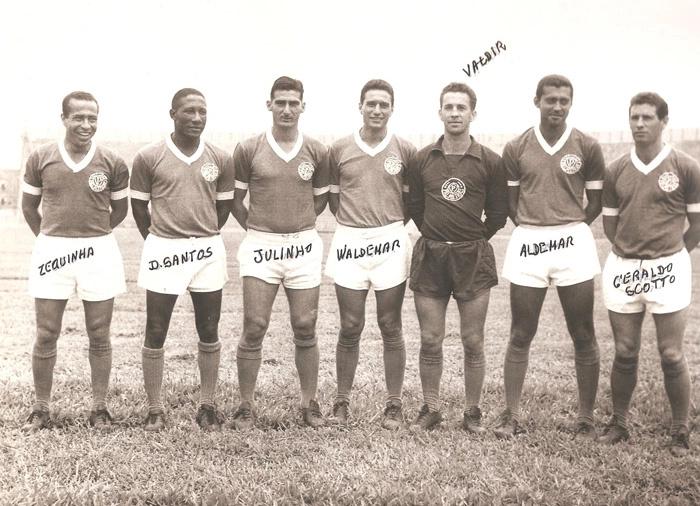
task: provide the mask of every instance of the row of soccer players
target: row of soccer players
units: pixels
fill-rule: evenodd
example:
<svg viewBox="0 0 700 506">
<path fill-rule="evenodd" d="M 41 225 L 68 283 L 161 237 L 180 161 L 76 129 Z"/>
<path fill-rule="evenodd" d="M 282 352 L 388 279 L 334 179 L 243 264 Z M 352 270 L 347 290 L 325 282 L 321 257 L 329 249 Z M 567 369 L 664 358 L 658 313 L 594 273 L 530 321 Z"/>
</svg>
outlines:
<svg viewBox="0 0 700 506">
<path fill-rule="evenodd" d="M 655 93 L 641 93 L 632 98 L 628 117 L 636 146 L 606 168 L 599 142 L 567 124 L 574 88 L 566 77 L 549 74 L 538 83 L 533 104 L 540 110 L 540 123 L 506 144 L 502 157 L 475 141 L 469 128 L 476 115 L 476 93 L 464 83 L 451 83 L 441 91 L 439 114 L 445 133 L 434 143 L 419 150 L 387 129 L 394 106 L 394 90 L 385 80 L 369 80 L 360 93 L 361 128 L 327 147 L 300 132 L 297 124 L 305 108 L 303 83 L 285 76 L 275 81 L 266 107 L 272 114 L 272 128 L 239 144 L 231 156 L 201 138 L 208 117 L 205 97 L 195 89 L 178 90 L 172 101 L 173 134 L 140 150 L 134 159 L 130 185 L 132 212 L 144 243 L 137 283 L 147 292 L 147 317 L 142 356 L 143 377 L 149 408 L 144 430 L 159 431 L 167 425 L 161 395 L 165 341 L 176 298 L 189 290 L 197 324 L 201 394 L 197 422 L 205 431 L 221 428 L 215 404 L 221 346 L 218 334 L 222 289 L 227 280 L 226 253 L 220 232 L 231 213 L 247 233 L 237 254 L 243 289 L 244 321 L 236 358 L 241 401 L 231 425 L 241 431 L 255 426 L 254 393 L 272 307 L 280 284 L 288 297 L 303 421 L 312 428 L 327 424 L 316 400 L 319 360 L 316 325 L 324 245 L 315 229 L 316 218 L 328 204 L 338 223 L 324 272 L 334 280 L 340 315 L 340 330 L 336 348 L 337 390 L 331 415 L 340 423 L 347 423 L 368 291 L 374 288 L 383 349 L 387 395 L 381 426 L 395 430 L 403 424 L 402 395 L 406 357 L 401 315 L 407 280 L 414 295 L 421 340 L 419 363 L 424 405 L 410 425 L 412 430 L 429 430 L 441 422 L 440 396 L 446 311 L 450 296 L 457 301 L 464 354 L 465 409 L 462 427 L 471 433 L 484 434 L 480 405 L 485 372 L 484 328 L 491 288 L 498 283 L 494 254 L 489 240 L 510 218 L 516 226 L 508 246 L 502 275 L 510 281 L 512 324 L 504 363 L 505 407 L 493 432 L 502 439 L 519 433 L 519 404 L 532 343 L 548 285 L 555 284 L 574 346 L 580 408 L 574 438 L 611 444 L 628 438 L 628 409 L 636 381 L 642 322 L 647 308 L 653 314 L 672 419 L 671 451 L 678 456 L 689 452 L 690 377 L 682 346 L 691 291 L 690 252 L 700 240 L 700 168 L 695 160 L 663 143 L 662 132 L 668 122 L 668 104 Z M 129 171 L 121 157 L 93 142 L 99 107 L 93 95 L 78 91 L 64 98 L 62 120 L 67 131 L 64 140 L 37 148 L 27 160 L 22 208 L 36 239 L 29 282 L 36 304 L 37 334 L 32 356 L 36 400 L 24 430 L 33 431 L 50 425 L 49 400 L 63 312 L 68 298 L 76 291 L 84 303 L 93 389 L 92 426 L 109 429 L 111 417 L 105 405 L 112 357 L 109 332 L 114 296 L 126 290 L 121 255 L 111 230 L 126 217 Z M 615 341 L 611 383 L 614 415 L 598 438 L 593 415 L 601 361 L 593 324 L 594 276 L 601 271 L 590 225 L 602 210 L 605 233 L 613 246 L 601 279 Z M 404 224 L 412 218 L 422 234 L 413 248 Z"/>
</svg>

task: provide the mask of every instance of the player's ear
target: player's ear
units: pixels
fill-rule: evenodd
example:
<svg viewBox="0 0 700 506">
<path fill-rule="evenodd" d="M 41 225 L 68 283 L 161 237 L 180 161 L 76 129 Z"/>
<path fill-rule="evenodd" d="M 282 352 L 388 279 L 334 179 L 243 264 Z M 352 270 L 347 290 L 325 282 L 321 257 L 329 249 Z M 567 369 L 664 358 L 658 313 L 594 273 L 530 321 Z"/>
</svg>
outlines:
<svg viewBox="0 0 700 506">
<path fill-rule="evenodd" d="M 535 107 L 540 108 L 540 100 L 536 95 L 533 100 Z"/>
<path fill-rule="evenodd" d="M 477 111 L 473 110 L 471 113 L 471 121 L 472 121 L 476 120 L 477 116 Z"/>
<path fill-rule="evenodd" d="M 272 111 L 272 102 L 271 100 L 267 100 L 266 102 L 266 106 L 268 111 Z"/>
<path fill-rule="evenodd" d="M 669 120 L 669 116 L 668 115 L 663 119 L 661 121 L 662 125 L 662 129 L 663 127 L 665 129 L 668 124 Z"/>
<path fill-rule="evenodd" d="M 305 104 L 306 106 L 305 102 L 302 101 L 301 104 L 301 112 L 304 112 L 305 110 Z"/>
<path fill-rule="evenodd" d="M 172 120 L 173 119 L 175 118 L 176 111 L 174 109 L 170 109 L 169 113 Z"/>
</svg>

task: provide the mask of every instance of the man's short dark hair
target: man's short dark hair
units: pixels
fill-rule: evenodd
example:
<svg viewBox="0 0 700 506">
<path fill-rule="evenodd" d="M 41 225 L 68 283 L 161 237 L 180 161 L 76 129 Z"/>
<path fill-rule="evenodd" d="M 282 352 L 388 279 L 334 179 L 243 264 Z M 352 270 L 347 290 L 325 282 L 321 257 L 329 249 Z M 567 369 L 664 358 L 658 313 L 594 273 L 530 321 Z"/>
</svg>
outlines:
<svg viewBox="0 0 700 506">
<path fill-rule="evenodd" d="M 301 81 L 287 76 L 283 76 L 274 81 L 270 93 L 270 99 L 273 100 L 274 95 L 275 91 L 298 91 L 300 94 L 300 98 L 303 102 L 304 89 L 303 85 Z"/>
<path fill-rule="evenodd" d="M 95 102 L 99 113 L 99 105 L 97 101 L 93 95 L 87 92 L 81 91 L 74 91 L 65 96 L 62 102 L 62 111 L 63 115 L 67 117 L 70 113 L 70 109 L 69 104 L 70 100 L 79 100 L 90 101 Z"/>
<path fill-rule="evenodd" d="M 653 92 L 641 92 L 632 97 L 630 102 L 629 113 L 633 105 L 649 104 L 655 107 L 657 118 L 661 120 L 665 119 L 668 115 L 668 104 L 661 96 Z"/>
<path fill-rule="evenodd" d="M 391 105 L 393 108 L 394 102 L 394 91 L 392 86 L 387 81 L 380 79 L 372 79 L 366 83 L 363 87 L 361 91 L 360 101 L 361 105 L 364 101 L 367 91 L 374 89 L 381 90 L 385 91 L 389 93 L 391 97 Z"/>
<path fill-rule="evenodd" d="M 569 79 L 564 76 L 556 74 L 552 74 L 544 77 L 540 80 L 537 86 L 536 91 L 536 98 L 539 99 L 541 98 L 544 92 L 544 88 L 547 86 L 558 87 L 568 87 L 571 91 L 571 97 L 573 100 L 573 92 L 574 94 L 573 86 Z"/>
<path fill-rule="evenodd" d="M 474 111 L 476 107 L 477 99 L 476 95 L 473 89 L 465 83 L 461 82 L 453 82 L 444 87 L 440 95 L 440 108 L 442 108 L 444 95 L 451 92 L 467 94 L 469 97 L 471 110 Z"/>
<path fill-rule="evenodd" d="M 172 110 L 176 110 L 181 100 L 190 95 L 196 95 L 205 98 L 201 92 L 196 89 L 192 88 L 183 88 L 176 92 L 172 99 L 171 106 Z"/>
</svg>

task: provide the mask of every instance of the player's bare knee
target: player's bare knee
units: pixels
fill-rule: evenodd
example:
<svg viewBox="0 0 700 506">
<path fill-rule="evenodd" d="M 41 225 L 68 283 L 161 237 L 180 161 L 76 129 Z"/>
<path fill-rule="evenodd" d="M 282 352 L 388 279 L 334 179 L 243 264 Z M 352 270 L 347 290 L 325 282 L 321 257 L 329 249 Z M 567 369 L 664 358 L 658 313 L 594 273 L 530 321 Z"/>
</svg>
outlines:
<svg viewBox="0 0 700 506">
<path fill-rule="evenodd" d="M 385 314 L 378 316 L 377 323 L 378 321 L 378 326 L 382 335 L 396 335 L 402 332 L 402 322 L 400 313 L 395 314 Z"/>
<path fill-rule="evenodd" d="M 680 347 L 666 347 L 659 350 L 661 366 L 664 371 L 668 369 L 673 369 L 678 366 L 678 364 L 684 363 L 685 359 L 683 351 Z"/>
<path fill-rule="evenodd" d="M 442 356 L 443 341 L 444 337 L 439 335 L 435 333 L 428 334 L 421 332 L 420 355 L 433 356 Z"/>
<path fill-rule="evenodd" d="M 165 342 L 165 338 L 166 338 L 165 334 L 159 335 L 149 334 L 147 330 L 144 340 L 144 345 L 146 348 L 155 350 L 163 348 Z"/>
<path fill-rule="evenodd" d="M 512 327 L 511 332 L 509 345 L 514 348 L 521 349 L 529 348 L 533 340 L 536 333 L 536 329 L 533 331 L 521 328 Z"/>
<path fill-rule="evenodd" d="M 99 320 L 99 321 L 86 322 L 86 331 L 90 341 L 109 341 L 110 335 L 110 321 Z"/>
<path fill-rule="evenodd" d="M 215 343 L 218 339 L 218 320 L 214 321 L 209 321 L 209 320 L 196 325 L 198 336 L 201 342 L 208 343 Z"/>
<path fill-rule="evenodd" d="M 301 316 L 294 318 L 292 322 L 292 328 L 295 338 L 306 339 L 315 334 L 316 322 L 316 312 L 314 311 Z"/>
<path fill-rule="evenodd" d="M 56 344 L 60 334 L 61 329 L 61 325 L 55 325 L 50 322 L 41 322 L 37 321 L 37 328 L 36 341 L 44 345 Z"/>
<path fill-rule="evenodd" d="M 615 341 L 615 357 L 618 357 L 626 359 L 630 359 L 637 358 L 639 353 L 639 347 L 635 346 L 633 342 L 629 341 Z"/>
<path fill-rule="evenodd" d="M 364 318 L 359 319 L 354 317 L 344 316 L 341 321 L 339 337 L 343 340 L 350 341 L 359 340 L 365 324 Z"/>
<path fill-rule="evenodd" d="M 162 347 L 168 332 L 169 324 L 169 320 L 165 321 L 159 318 L 151 317 L 147 317 L 146 330 L 145 329 L 146 341 L 146 346 L 153 349 Z M 155 343 L 160 343 L 160 345 L 155 347 L 148 345 L 148 342 Z"/>
<path fill-rule="evenodd" d="M 580 351 L 587 350 L 597 347 L 597 340 L 594 332 L 590 332 L 578 332 L 574 334 L 572 332 L 572 338 L 573 344 L 575 349 Z"/>
<path fill-rule="evenodd" d="M 247 341 L 262 340 L 266 332 L 269 325 L 269 320 L 263 317 L 254 315 L 247 315 L 244 317 L 243 338 Z"/>
<path fill-rule="evenodd" d="M 444 331 L 437 329 L 425 328 L 420 329 L 421 346 L 433 346 L 437 345 L 441 346 L 442 342 L 444 339 Z"/>
<path fill-rule="evenodd" d="M 471 333 L 465 333 L 461 335 L 461 338 L 465 354 L 484 354 L 484 337 L 483 333 L 479 332 L 473 332 Z"/>
</svg>

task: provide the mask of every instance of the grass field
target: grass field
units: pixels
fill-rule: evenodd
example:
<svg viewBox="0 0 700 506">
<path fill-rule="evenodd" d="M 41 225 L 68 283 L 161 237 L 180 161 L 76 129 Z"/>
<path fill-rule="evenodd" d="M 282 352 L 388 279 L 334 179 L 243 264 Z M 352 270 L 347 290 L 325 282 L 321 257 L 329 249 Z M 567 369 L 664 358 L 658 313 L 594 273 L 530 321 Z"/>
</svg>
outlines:
<svg viewBox="0 0 700 506">
<path fill-rule="evenodd" d="M 651 317 L 645 323 L 638 385 L 631 410 L 632 436 L 630 442 L 611 447 L 571 442 L 576 416 L 576 390 L 572 349 L 554 289 L 547 296 L 537 337 L 533 343 L 522 408 L 525 433 L 510 441 L 468 436 L 459 427 L 463 406 L 462 354 L 454 302 L 449 307 L 442 394 L 444 421 L 441 428 L 425 435 L 415 435 L 404 429 L 392 434 L 378 427 L 385 394 L 381 350 L 372 294 L 368 301 L 368 314 L 351 408 L 352 422 L 348 428 L 306 429 L 299 424 L 298 393 L 286 300 L 279 295 L 274 307 L 257 392 L 259 427 L 250 433 L 202 433 L 193 420 L 197 408 L 199 376 L 196 363 L 196 335 L 189 296 L 179 298 L 166 344 L 165 396 L 170 427 L 164 432 L 146 435 L 142 428 L 145 406 L 140 357 L 145 321 L 145 292 L 135 284 L 142 241 L 135 227 L 116 230 L 126 265 L 128 293 L 117 298 L 112 330 L 114 355 L 109 405 L 117 425 L 113 433 L 98 434 L 86 427 L 90 401 L 89 373 L 82 307 L 77 298 L 68 302 L 51 400 L 55 429 L 26 436 L 19 430 L 34 400 L 30 365 L 34 328 L 34 305 L 26 290 L 26 276 L 33 237 L 26 226 L 3 226 L 0 247 L 0 504 L 392 504 L 700 504 L 700 438 L 697 434 L 700 363 L 700 253 L 694 252 L 694 302 L 685 344 L 695 390 L 691 412 L 691 456 L 675 460 L 667 450 L 670 419 Z M 220 334 L 223 345 L 217 403 L 222 415 L 230 417 L 238 403 L 235 351 L 242 324 L 241 288 L 234 256 L 243 233 L 231 222 L 223 231 L 229 254 L 230 281 L 225 287 Z M 482 408 L 491 427 L 503 406 L 502 367 L 510 322 L 507 283 L 493 289 L 486 331 L 487 372 Z M 319 397 L 323 412 L 329 413 L 335 389 L 335 343 L 339 325 L 333 285 L 324 279 L 317 330 L 321 354 Z M 419 331 L 410 290 L 403 311 L 408 356 L 404 400 L 405 412 L 412 418 L 422 404 L 418 368 Z M 601 350 L 601 376 L 595 415 L 600 430 L 611 412 L 609 381 L 613 352 L 611 332 L 598 290 L 595 310 L 596 328 Z M 507 230 L 491 240 L 501 264 L 508 238 Z M 597 228 L 601 260 L 610 249 Z M 327 247 L 331 235 L 322 234 Z"/>
</svg>

